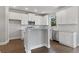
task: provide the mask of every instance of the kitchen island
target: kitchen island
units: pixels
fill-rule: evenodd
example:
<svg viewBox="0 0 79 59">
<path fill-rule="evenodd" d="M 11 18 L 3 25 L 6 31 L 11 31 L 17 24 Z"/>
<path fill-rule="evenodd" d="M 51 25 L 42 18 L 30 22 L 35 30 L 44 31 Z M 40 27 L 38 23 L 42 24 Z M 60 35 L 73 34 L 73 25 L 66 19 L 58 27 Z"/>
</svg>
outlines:
<svg viewBox="0 0 79 59">
<path fill-rule="evenodd" d="M 32 49 L 38 48 L 44 46 L 48 48 L 50 48 L 50 41 L 49 37 L 48 26 L 46 25 L 38 25 L 40 26 L 36 25 L 34 26 L 28 26 L 25 31 L 24 36 L 24 41 L 25 51 L 29 53 L 29 51 L 30 53 Z"/>
</svg>

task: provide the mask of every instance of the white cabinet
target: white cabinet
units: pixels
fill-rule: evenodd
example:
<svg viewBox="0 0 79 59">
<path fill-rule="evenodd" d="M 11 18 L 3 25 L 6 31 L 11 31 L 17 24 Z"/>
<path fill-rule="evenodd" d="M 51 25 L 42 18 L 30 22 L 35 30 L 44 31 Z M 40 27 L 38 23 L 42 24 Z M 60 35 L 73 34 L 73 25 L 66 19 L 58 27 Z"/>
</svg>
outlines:
<svg viewBox="0 0 79 59">
<path fill-rule="evenodd" d="M 59 31 L 56 31 L 56 40 L 59 41 Z"/>
<path fill-rule="evenodd" d="M 21 14 L 20 13 L 10 12 L 9 13 L 9 19 L 20 20 L 21 20 Z"/>
<path fill-rule="evenodd" d="M 48 15 L 45 15 L 44 18 L 44 25 L 48 25 Z"/>
<path fill-rule="evenodd" d="M 21 20 L 21 24 L 26 25 L 28 24 L 28 15 L 26 14 L 22 14 L 21 17 L 22 17 Z"/>
<path fill-rule="evenodd" d="M 42 16 L 36 15 L 35 21 L 35 25 L 41 25 L 40 21 L 41 21 L 40 17 Z"/>
<path fill-rule="evenodd" d="M 34 18 L 35 22 L 35 25 L 39 25 L 39 20 L 37 15 L 36 14 Z"/>
<path fill-rule="evenodd" d="M 34 17 L 35 19 L 35 14 L 30 13 L 28 14 L 29 20 L 30 21 L 35 21 Z"/>
<path fill-rule="evenodd" d="M 66 23 L 67 19 L 67 15 L 65 14 L 67 14 L 65 10 L 63 10 L 61 11 L 56 13 L 57 20 L 57 24 L 67 24 L 67 21 Z"/>
<path fill-rule="evenodd" d="M 59 41 L 59 32 L 55 30 L 52 30 L 52 39 L 58 41 Z"/>
<path fill-rule="evenodd" d="M 56 13 L 57 23 L 58 24 L 78 24 L 78 8 L 76 7 L 71 7 L 60 11 Z"/>
<path fill-rule="evenodd" d="M 67 19 L 66 23 L 70 24 L 68 23 L 74 24 L 78 24 L 78 7 L 70 7 L 72 8 L 68 8 L 66 11 L 67 15 L 66 13 Z"/>
<path fill-rule="evenodd" d="M 44 15 L 46 16 L 41 16 L 41 25 L 48 25 L 48 15 Z"/>
<path fill-rule="evenodd" d="M 40 24 L 41 25 L 43 25 L 43 16 L 39 16 Z"/>
<path fill-rule="evenodd" d="M 30 13 L 28 14 L 17 13 L 13 12 L 9 12 L 9 19 L 17 20 L 21 20 L 21 24 L 24 25 L 28 24 L 28 21 L 35 21 L 35 25 L 48 25 L 48 15 L 42 16 Z"/>
<path fill-rule="evenodd" d="M 17 20 L 21 20 L 21 24 L 24 25 L 28 24 L 28 15 L 27 14 L 17 13 L 13 12 L 9 12 L 9 19 Z"/>
<path fill-rule="evenodd" d="M 56 19 L 57 24 L 62 24 L 62 21 L 61 12 L 57 12 L 56 14 L 56 18 L 57 20 Z"/>
<path fill-rule="evenodd" d="M 43 20 L 43 25 L 48 25 L 47 21 L 48 23 L 48 16 L 46 15 L 44 16 L 42 22 Z"/>
<path fill-rule="evenodd" d="M 76 43 L 76 33 L 74 32 L 59 32 L 59 41 L 62 45 L 63 44 L 67 46 L 71 46 L 69 47 L 75 48 L 77 46 Z"/>
<path fill-rule="evenodd" d="M 44 24 L 44 20 L 43 16 L 40 17 L 41 21 L 40 19 L 40 24 L 43 25 Z"/>
<path fill-rule="evenodd" d="M 30 53 L 32 49 L 38 48 L 44 46 L 48 48 L 50 48 L 50 40 L 48 38 L 48 29 L 41 29 L 41 31 L 38 27 L 38 29 L 30 29 L 28 28 L 25 32 L 24 37 L 24 41 L 25 51 L 28 52 L 30 51 Z"/>
<path fill-rule="evenodd" d="M 28 18 L 29 16 L 28 21 L 35 21 L 35 25 L 41 25 L 45 24 L 45 21 L 43 21 L 43 16 L 38 15 L 30 13 L 28 14 Z"/>
</svg>

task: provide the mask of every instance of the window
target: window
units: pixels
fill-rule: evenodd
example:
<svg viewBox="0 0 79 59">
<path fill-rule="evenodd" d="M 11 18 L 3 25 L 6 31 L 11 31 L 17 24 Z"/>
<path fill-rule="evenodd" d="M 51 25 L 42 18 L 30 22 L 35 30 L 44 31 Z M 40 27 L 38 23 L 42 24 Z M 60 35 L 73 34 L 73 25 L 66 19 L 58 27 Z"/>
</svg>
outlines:
<svg viewBox="0 0 79 59">
<path fill-rule="evenodd" d="M 56 16 L 49 16 L 49 22 L 51 26 L 56 26 Z"/>
<path fill-rule="evenodd" d="M 51 16 L 51 26 L 56 26 L 56 16 Z"/>
</svg>

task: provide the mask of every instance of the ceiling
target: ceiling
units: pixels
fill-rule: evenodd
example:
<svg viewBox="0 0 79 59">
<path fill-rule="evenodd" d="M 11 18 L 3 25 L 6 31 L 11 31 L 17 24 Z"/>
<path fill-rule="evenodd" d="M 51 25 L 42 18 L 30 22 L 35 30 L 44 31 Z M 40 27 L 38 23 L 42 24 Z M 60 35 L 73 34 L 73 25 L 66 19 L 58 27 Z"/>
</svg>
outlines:
<svg viewBox="0 0 79 59">
<path fill-rule="evenodd" d="M 57 10 L 64 7 L 65 6 L 10 6 L 10 8 L 20 10 L 30 12 L 41 14 L 48 14 L 56 12 Z"/>
</svg>

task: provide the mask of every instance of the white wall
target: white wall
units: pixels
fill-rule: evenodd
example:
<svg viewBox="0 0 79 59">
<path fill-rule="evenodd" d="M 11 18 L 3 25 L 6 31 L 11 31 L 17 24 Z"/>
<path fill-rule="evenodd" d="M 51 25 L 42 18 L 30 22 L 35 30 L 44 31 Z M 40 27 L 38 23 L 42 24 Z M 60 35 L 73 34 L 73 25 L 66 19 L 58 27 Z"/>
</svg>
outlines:
<svg viewBox="0 0 79 59">
<path fill-rule="evenodd" d="M 8 41 L 8 7 L 4 7 L 0 6 L 0 42 L 4 42 Z"/>
<path fill-rule="evenodd" d="M 79 47 L 79 6 L 78 8 L 78 27 L 77 38 L 77 44 Z"/>
</svg>

